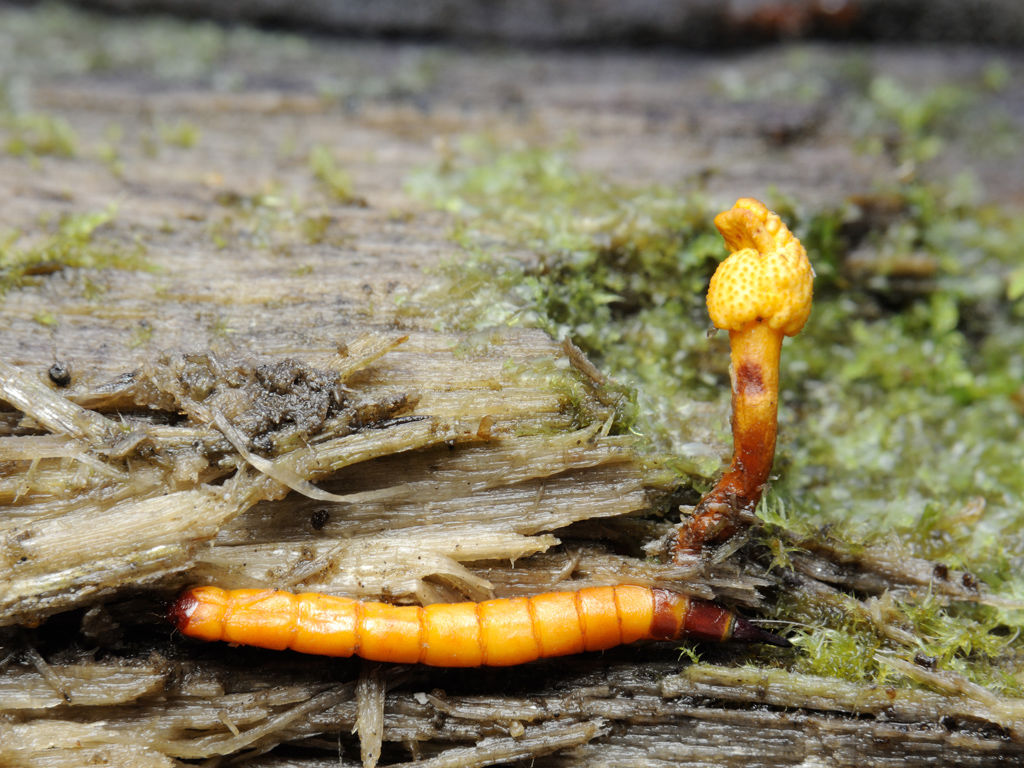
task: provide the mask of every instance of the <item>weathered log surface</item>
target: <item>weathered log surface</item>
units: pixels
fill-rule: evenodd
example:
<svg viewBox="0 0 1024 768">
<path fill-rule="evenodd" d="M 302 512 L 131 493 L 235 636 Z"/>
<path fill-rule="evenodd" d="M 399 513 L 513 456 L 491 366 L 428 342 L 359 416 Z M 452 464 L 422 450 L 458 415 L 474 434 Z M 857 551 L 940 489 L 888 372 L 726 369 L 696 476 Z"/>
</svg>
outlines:
<svg viewBox="0 0 1024 768">
<path fill-rule="evenodd" d="M 753 107 L 721 98 L 721 88 L 785 66 L 787 51 L 770 50 L 722 59 L 612 53 L 471 53 L 445 47 L 298 40 L 251 33 L 90 20 L 100 39 L 89 61 L 46 15 L 0 7 L 4 94 L 8 113 L 64 120 L 74 133 L 73 150 L 0 153 L 0 232 L 19 231 L 18 249 L 43 246 L 60 217 L 100 212 L 104 219 L 75 245 L 116 270 L 42 259 L 0 299 L 1 412 L 0 625 L 5 626 L 0 674 L 0 763 L 77 766 L 92 761 L 155 766 L 236 754 L 253 766 L 336 765 L 340 759 L 461 767 L 531 760 L 533 765 L 857 765 L 1016 764 L 1024 752 L 1017 704 L 968 689 L 937 694 L 831 691 L 830 681 L 737 675 L 732 650 L 708 650 L 713 663 L 683 668 L 670 649 L 623 652 L 484 673 L 398 668 L 199 645 L 174 637 L 160 614 L 164 602 L 188 581 L 303 587 L 410 602 L 535 592 L 566 584 L 667 583 L 755 609 L 771 579 L 744 565 L 684 570 L 645 562 L 628 532 L 661 533 L 657 521 L 615 522 L 648 508 L 653 482 L 625 439 L 603 434 L 611 410 L 594 384 L 573 368 L 563 347 L 538 330 L 511 327 L 472 337 L 455 330 L 458 307 L 438 305 L 436 266 L 461 254 L 449 239 L 450 219 L 405 195 L 404 181 L 462 134 L 486 132 L 500 142 L 556 142 L 572 135 L 582 164 L 623 181 L 701 186 L 717 201 L 779 188 L 799 199 L 840 200 L 900 171 L 851 151 L 842 116 L 766 100 Z M 986 52 L 864 51 L 876 66 L 935 83 L 986 60 Z M 992 195 L 1012 192 L 1021 171 L 1021 158 L 978 167 Z M 812 67 L 836 65 L 835 53 L 811 48 Z M 324 147 L 335 164 L 317 172 L 310 151 Z M 33 132 L 46 131 L 10 119 L 6 138 Z M 58 387 L 55 360 L 70 368 L 70 387 Z M 124 53 L 163 40 L 169 51 Z M 566 526 L 608 517 L 607 529 Z M 209 50 L 186 47 L 207 35 Z"/>
<path fill-rule="evenodd" d="M 732 0 L 682 0 L 676 3 L 647 0 L 533 0 L 528 3 L 478 3 L 471 0 L 422 0 L 413 9 L 399 0 L 324 3 L 317 0 L 249 0 L 213 5 L 195 0 L 79 0 L 82 5 L 117 11 L 161 11 L 238 22 L 279 24 L 338 34 L 383 35 L 541 44 L 665 44 L 704 48 L 740 45 L 757 41 L 811 37 L 835 39 L 907 40 L 1011 44 L 1024 41 L 1024 12 L 1015 0 L 977 0 L 967 3 L 950 0 Z"/>
</svg>

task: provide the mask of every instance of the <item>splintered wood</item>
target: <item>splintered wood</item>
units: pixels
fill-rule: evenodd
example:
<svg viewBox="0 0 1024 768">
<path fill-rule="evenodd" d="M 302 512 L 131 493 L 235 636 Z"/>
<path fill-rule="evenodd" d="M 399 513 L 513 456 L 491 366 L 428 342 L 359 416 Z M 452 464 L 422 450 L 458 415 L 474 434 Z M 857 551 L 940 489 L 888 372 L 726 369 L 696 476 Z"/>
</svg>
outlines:
<svg viewBox="0 0 1024 768">
<path fill-rule="evenodd" d="M 23 416 L 0 441 L 8 513 L 1 522 L 0 624 L 27 624 L 135 586 L 159 584 L 165 589 L 201 579 L 224 585 L 267 585 L 424 601 L 492 595 L 492 584 L 461 564 L 476 561 L 513 561 L 556 545 L 552 532 L 579 520 L 623 515 L 645 508 L 644 476 L 629 451 L 629 440 L 602 435 L 599 424 L 571 431 L 556 399 L 537 389 L 525 406 L 508 396 L 489 414 L 474 388 L 447 393 L 448 407 L 424 413 L 423 402 L 436 404 L 425 376 L 415 392 L 353 381 L 364 368 L 345 359 L 345 375 L 291 361 L 230 361 L 205 353 L 164 357 L 113 383 L 66 397 L 42 385 L 37 374 L 3 364 L 3 396 L 20 408 Z M 540 399 L 547 399 L 550 435 L 518 435 L 522 416 L 536 425 Z M 100 403 L 106 394 L 119 411 L 109 417 L 74 404 L 73 399 Z M 428 353 L 403 363 L 429 368 L 438 356 Z M 362 340 L 355 347 L 372 350 L 372 366 L 381 346 Z"/>
<path fill-rule="evenodd" d="M 625 574 L 640 582 L 679 578 L 679 568 L 618 567 L 622 559 L 598 547 L 574 580 L 579 558 L 556 554 L 554 572 L 542 561 L 530 580 L 514 563 L 558 545 L 557 531 L 577 521 L 626 515 L 648 507 L 644 476 L 627 439 L 604 434 L 608 408 L 594 401 L 595 423 L 575 429 L 569 406 L 529 374 L 520 377 L 514 366 L 481 364 L 485 379 L 475 385 L 473 361 L 456 366 L 436 338 L 420 352 L 408 337 L 370 333 L 356 338 L 322 369 L 290 359 L 228 359 L 207 351 L 163 354 L 107 382 L 62 392 L 45 382 L 45 371 L 1 363 L 3 398 L 18 410 L 5 412 L 0 447 L 5 512 L 0 524 L 0 625 L 36 626 L 54 614 L 79 617 L 84 640 L 117 647 L 140 619 L 125 619 L 132 604 L 143 606 L 142 624 L 169 639 L 159 607 L 187 582 L 299 588 L 363 597 L 422 602 L 542 591 L 571 580 L 575 586 L 619 582 Z M 366 765 L 375 764 L 383 737 L 396 740 L 383 717 L 385 681 L 378 673 L 365 673 L 357 686 L 303 691 L 292 700 L 251 690 L 231 698 L 218 682 L 211 691 L 200 682 L 218 663 L 178 673 L 167 659 L 49 664 L 36 652 L 24 663 L 8 655 L 0 705 L 13 719 L 3 724 L 8 759 L 32 761 L 44 749 L 52 765 L 92 759 L 163 765 L 171 758 L 191 759 L 229 754 L 293 739 L 295 723 L 345 702 L 361 714 L 327 730 L 357 726 Z M 492 740 L 458 764 L 481 764 L 481 755 L 543 754 L 603 730 L 583 729 L 534 751 L 531 740 Z M 537 365 L 573 377 L 559 346 L 538 333 L 524 332 Z M 397 376 L 388 376 L 388 355 L 400 348 L 404 354 Z M 180 673 L 188 680 L 174 702 L 167 698 Z M 498 345 L 488 359 L 508 360 L 508 349 Z M 48 643 L 45 623 L 36 635 Z M 198 705 L 206 715 L 187 714 Z"/>
</svg>

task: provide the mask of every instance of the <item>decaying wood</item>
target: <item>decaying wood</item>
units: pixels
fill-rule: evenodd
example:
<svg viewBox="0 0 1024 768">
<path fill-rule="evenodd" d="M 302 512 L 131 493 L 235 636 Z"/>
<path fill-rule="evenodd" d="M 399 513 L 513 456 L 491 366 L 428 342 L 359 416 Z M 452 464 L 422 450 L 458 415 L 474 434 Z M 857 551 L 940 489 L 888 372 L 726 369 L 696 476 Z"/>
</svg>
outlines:
<svg viewBox="0 0 1024 768">
<path fill-rule="evenodd" d="M 508 142 L 577 136 L 582 162 L 618 178 L 672 183 L 706 174 L 715 195 L 758 194 L 769 185 L 839 199 L 848 181 L 876 173 L 834 141 L 787 148 L 788 163 L 763 173 L 764 129 L 742 111 L 703 113 L 700 64 L 653 57 L 545 54 L 501 56 L 371 45 L 340 49 L 309 42 L 279 70 L 236 88 L 87 73 L 22 72 L 31 109 L 52 111 L 72 123 L 81 140 L 78 157 L 0 158 L 0 227 L 42 238 L 40 219 L 116 206 L 116 216 L 95 235 L 115 248 L 142 241 L 151 270 L 55 270 L 0 298 L 0 589 L 0 763 L 39 766 L 220 764 L 229 759 L 251 766 L 391 765 L 474 766 L 528 760 L 534 765 L 761 766 L 829 764 L 932 765 L 937 758 L 963 765 L 1012 764 L 1023 756 L 1018 703 L 985 696 L 961 681 L 919 669 L 942 694 L 837 687 L 835 681 L 729 666 L 730 650 L 710 650 L 712 663 L 684 667 L 673 650 L 638 648 L 485 673 L 388 667 L 194 643 L 175 636 L 162 615 L 168 601 L 184 584 L 211 580 L 226 587 L 268 585 L 408 602 L 530 594 L 561 587 L 627 582 L 666 585 L 754 610 L 778 578 L 743 558 L 670 566 L 643 559 L 641 546 L 666 534 L 670 522 L 643 518 L 659 482 L 635 456 L 632 439 L 604 432 L 611 410 L 599 370 L 538 330 L 508 327 L 472 334 L 458 330 L 458 307 L 445 307 L 434 267 L 461 254 L 448 238 L 449 220 L 405 197 L 406 174 L 434 159 L 437 140 L 483 129 Z M 927 563 L 873 559 L 874 570 L 836 562 L 823 547 L 795 557 L 795 571 L 810 590 L 839 584 L 861 593 L 866 617 L 873 597 L 927 580 Z M 317 82 L 340 70 L 398 80 L 403 56 L 443 63 L 423 105 L 398 90 L 338 102 L 317 96 Z M 326 144 L 351 175 L 358 199 L 336 200 L 307 172 L 307 146 Z M 195 148 L 151 147 L 153 124 L 184 114 L 203 131 Z M 115 170 L 96 158 L 112 120 L 124 136 Z M 326 223 L 322 241 L 298 236 L 299 218 L 309 215 Z M 55 359 L 70 365 L 71 385 L 62 389 L 47 373 Z M 259 65 L 243 55 L 220 63 L 230 75 Z M 828 117 L 812 114 L 805 128 L 828 135 Z M 954 575 L 944 597 L 964 597 Z"/>
</svg>

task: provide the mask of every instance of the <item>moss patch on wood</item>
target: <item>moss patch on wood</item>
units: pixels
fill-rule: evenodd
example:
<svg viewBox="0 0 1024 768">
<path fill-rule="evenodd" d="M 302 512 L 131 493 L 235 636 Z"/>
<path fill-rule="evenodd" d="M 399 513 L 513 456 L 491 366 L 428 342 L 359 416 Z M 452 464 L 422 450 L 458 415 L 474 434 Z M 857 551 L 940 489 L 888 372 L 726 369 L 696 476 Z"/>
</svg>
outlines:
<svg viewBox="0 0 1024 768">
<path fill-rule="evenodd" d="M 30 240 L 17 232 L 8 233 L 0 242 L 0 297 L 9 290 L 38 281 L 47 275 L 66 269 L 100 270 L 105 269 L 140 270 L 154 270 L 155 266 L 147 260 L 145 247 L 140 242 L 124 243 L 96 233 L 113 220 L 117 210 L 109 208 L 105 210 L 70 214 L 61 217 L 50 234 Z"/>
<path fill-rule="evenodd" d="M 954 575 L 972 595 L 950 596 L 924 582 L 866 596 L 854 592 L 793 594 L 778 603 L 776 616 L 793 622 L 800 653 L 786 662 L 792 669 L 862 682 L 937 685 L 896 662 L 910 660 L 999 692 L 1022 695 L 1023 612 L 1024 516 L 1024 388 L 1024 334 L 1019 254 L 1024 251 L 1024 227 L 1018 210 L 982 199 L 976 180 L 966 175 L 926 182 L 923 167 L 946 143 L 964 138 L 949 126 L 967 94 L 953 86 L 910 99 L 904 85 L 877 77 L 846 107 L 892 129 L 891 159 L 909 166 L 907 183 L 852 195 L 839 206 L 816 207 L 779 197 L 771 201 L 806 244 L 818 273 L 813 320 L 783 351 L 782 432 L 775 485 L 761 509 L 767 525 L 756 536 L 776 574 L 798 568 L 790 555 L 826 538 L 834 555 L 870 570 L 879 562 L 905 557 L 933 563 L 937 582 Z M 453 234 L 466 256 L 450 268 L 448 290 L 461 298 L 442 321 L 464 330 L 529 323 L 578 345 L 618 383 L 618 429 L 643 434 L 651 454 L 697 490 L 718 469 L 721 456 L 693 451 L 697 435 L 727 440 L 728 359 L 723 338 L 708 339 L 703 296 L 708 277 L 725 251 L 710 223 L 713 213 L 699 185 L 687 190 L 623 185 L 577 167 L 572 145 L 507 147 L 479 135 L 447 147 L 435 167 L 412 177 L 410 190 L 457 217 Z"/>
</svg>

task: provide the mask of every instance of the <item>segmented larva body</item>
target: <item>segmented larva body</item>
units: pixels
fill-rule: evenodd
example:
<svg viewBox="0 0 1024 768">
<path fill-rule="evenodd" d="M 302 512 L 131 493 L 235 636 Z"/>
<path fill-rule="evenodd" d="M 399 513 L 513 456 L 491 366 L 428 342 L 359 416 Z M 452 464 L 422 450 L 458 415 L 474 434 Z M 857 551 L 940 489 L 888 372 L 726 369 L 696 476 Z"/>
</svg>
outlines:
<svg viewBox="0 0 1024 768">
<path fill-rule="evenodd" d="M 184 635 L 205 640 L 338 657 L 357 656 L 371 660 L 448 667 L 508 666 L 546 658 L 604 649 L 640 640 L 676 640 L 686 637 L 716 641 L 732 639 L 771 642 L 781 640 L 718 606 L 668 590 L 629 585 L 547 593 L 531 597 L 421 606 L 396 606 L 313 593 L 296 594 L 270 589 L 225 590 L 210 586 L 188 589 L 173 603 L 168 616 Z"/>
</svg>

